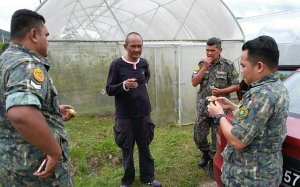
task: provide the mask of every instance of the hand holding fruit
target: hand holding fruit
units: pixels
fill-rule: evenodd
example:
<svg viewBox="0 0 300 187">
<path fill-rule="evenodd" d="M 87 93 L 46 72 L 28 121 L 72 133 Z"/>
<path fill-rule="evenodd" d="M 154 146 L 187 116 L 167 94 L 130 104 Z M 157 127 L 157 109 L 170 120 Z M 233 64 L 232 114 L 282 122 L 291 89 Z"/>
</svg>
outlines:
<svg viewBox="0 0 300 187">
<path fill-rule="evenodd" d="M 62 116 L 63 120 L 63 121 L 67 121 L 76 116 L 76 111 L 75 113 L 74 107 L 73 107 L 70 105 L 60 105 L 59 108 L 59 110 Z"/>
<path fill-rule="evenodd" d="M 220 89 L 212 85 L 210 88 L 211 90 L 212 95 L 216 96 L 220 96 L 222 93 L 222 89 Z"/>
<path fill-rule="evenodd" d="M 70 109 L 69 108 L 68 113 L 72 118 L 76 116 L 76 113 L 74 109 Z"/>
</svg>

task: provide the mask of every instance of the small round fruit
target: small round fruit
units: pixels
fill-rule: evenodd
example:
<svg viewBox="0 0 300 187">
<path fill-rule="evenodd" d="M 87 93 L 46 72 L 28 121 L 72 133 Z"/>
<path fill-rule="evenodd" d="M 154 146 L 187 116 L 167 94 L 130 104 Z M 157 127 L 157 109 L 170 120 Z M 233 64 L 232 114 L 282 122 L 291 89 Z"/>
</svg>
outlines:
<svg viewBox="0 0 300 187">
<path fill-rule="evenodd" d="M 74 109 L 69 109 L 68 112 L 71 117 L 73 117 L 77 114 L 76 113 Z"/>
<path fill-rule="evenodd" d="M 210 96 L 206 98 L 208 101 L 212 102 L 217 101 L 217 97 L 215 96 Z"/>
</svg>

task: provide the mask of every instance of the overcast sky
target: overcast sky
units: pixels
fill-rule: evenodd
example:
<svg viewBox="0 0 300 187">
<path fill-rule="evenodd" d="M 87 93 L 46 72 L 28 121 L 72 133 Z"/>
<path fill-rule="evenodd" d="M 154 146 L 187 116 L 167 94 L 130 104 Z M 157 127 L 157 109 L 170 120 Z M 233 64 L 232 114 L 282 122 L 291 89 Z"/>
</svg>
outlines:
<svg viewBox="0 0 300 187">
<path fill-rule="evenodd" d="M 222 0 L 231 10 L 236 17 L 248 17 L 266 14 L 288 10 L 300 8 L 300 0 Z M 34 10 L 39 6 L 40 0 L 1 0 L 1 2 L 6 2 L 0 4 L 0 29 L 8 31 L 10 30 L 10 24 L 11 16 L 15 10 L 23 8 Z M 208 1 L 210 0 L 203 0 Z"/>
<path fill-rule="evenodd" d="M 267 14 L 284 11 L 287 10 L 299 9 L 300 7 L 300 1 L 298 0 L 223 0 L 224 3 L 228 6 L 235 16 L 236 17 L 249 17 Z"/>
<path fill-rule="evenodd" d="M 37 8 L 40 3 L 40 0 L 1 0 L 0 7 L 0 29 L 8 31 L 10 30 L 10 25 L 11 17 L 15 10 L 21 9 L 24 8 L 32 10 L 35 10 L 36 6 Z"/>
</svg>

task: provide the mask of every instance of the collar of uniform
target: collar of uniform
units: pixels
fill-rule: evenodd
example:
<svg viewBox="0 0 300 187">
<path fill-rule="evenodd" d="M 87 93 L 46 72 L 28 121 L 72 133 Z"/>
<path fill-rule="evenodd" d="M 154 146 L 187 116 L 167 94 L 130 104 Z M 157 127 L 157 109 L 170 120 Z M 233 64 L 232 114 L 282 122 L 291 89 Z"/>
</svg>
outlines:
<svg viewBox="0 0 300 187">
<path fill-rule="evenodd" d="M 222 56 L 220 54 L 218 61 L 214 63 L 210 63 L 214 65 L 215 65 L 219 63 L 223 63 L 224 61 Z"/>
<path fill-rule="evenodd" d="M 49 60 L 38 53 L 24 46 L 14 42 L 11 42 L 10 45 L 10 47 L 14 48 L 30 55 L 34 60 L 39 62 L 43 64 L 48 71 L 51 65 L 50 61 Z"/>
<path fill-rule="evenodd" d="M 252 87 L 256 87 L 257 86 L 262 85 L 269 82 L 274 82 L 280 79 L 279 78 L 278 72 L 274 72 L 276 73 L 272 73 L 255 82 L 251 84 Z"/>
</svg>

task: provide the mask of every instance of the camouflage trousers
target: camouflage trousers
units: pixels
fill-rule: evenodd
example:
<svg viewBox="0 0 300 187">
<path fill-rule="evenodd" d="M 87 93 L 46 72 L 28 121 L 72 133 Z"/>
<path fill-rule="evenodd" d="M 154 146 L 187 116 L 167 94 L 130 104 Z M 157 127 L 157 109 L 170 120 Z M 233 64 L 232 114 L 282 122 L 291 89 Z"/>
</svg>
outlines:
<svg viewBox="0 0 300 187">
<path fill-rule="evenodd" d="M 208 151 L 210 156 L 212 157 L 215 155 L 216 151 L 216 134 L 219 127 L 219 125 L 214 123 L 212 117 L 210 117 L 203 115 L 197 115 L 197 117 L 194 124 L 194 130 L 193 135 L 194 141 L 198 149 L 203 152 L 206 151 Z M 207 138 L 208 135 L 210 130 L 211 130 L 211 142 L 210 144 Z"/>
<path fill-rule="evenodd" d="M 41 179 L 33 175 L 33 173 L 26 173 L 26 171 L 18 172 L 11 171 L 6 169 L 2 166 L 0 166 L 0 181 L 2 185 L 2 187 L 72 187 L 74 186 L 74 182 L 72 176 L 71 176 L 68 168 L 70 168 L 69 163 L 61 161 L 60 161 L 52 177 L 45 179 Z"/>
</svg>

